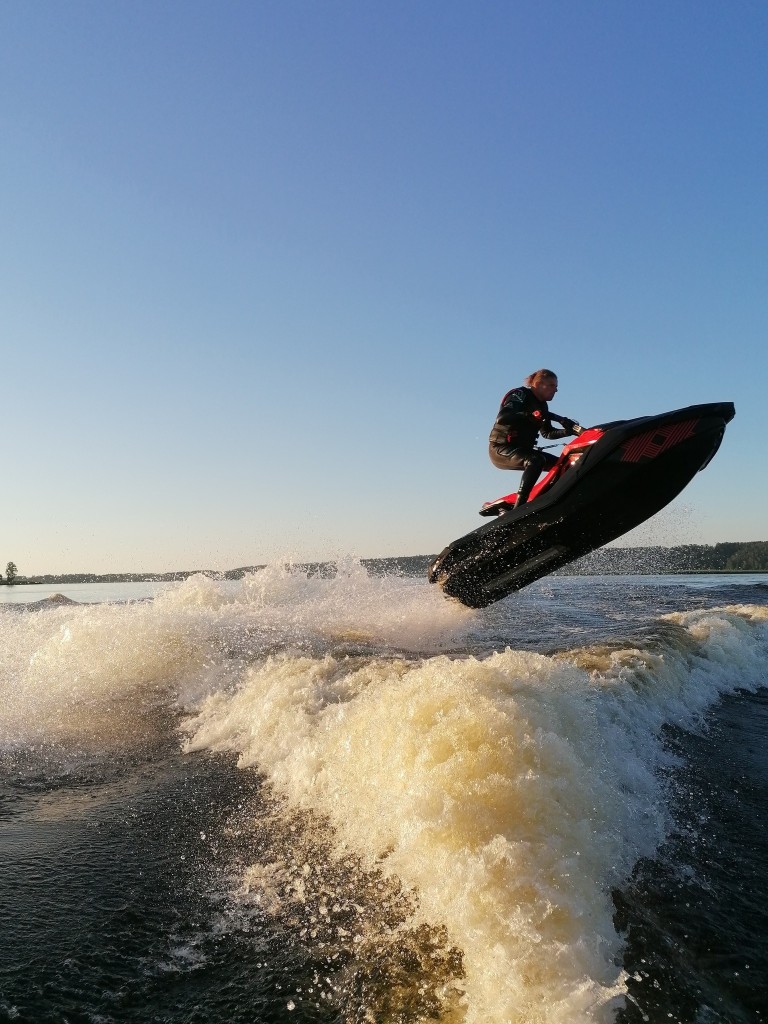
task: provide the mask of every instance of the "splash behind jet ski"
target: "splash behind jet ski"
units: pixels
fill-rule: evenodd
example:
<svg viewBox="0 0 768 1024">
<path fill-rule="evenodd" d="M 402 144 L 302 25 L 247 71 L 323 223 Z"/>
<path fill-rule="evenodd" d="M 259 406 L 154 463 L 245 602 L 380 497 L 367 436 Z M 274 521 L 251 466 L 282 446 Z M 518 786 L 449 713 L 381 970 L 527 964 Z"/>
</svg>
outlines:
<svg viewBox="0 0 768 1024">
<path fill-rule="evenodd" d="M 557 463 L 534 487 L 528 502 L 516 509 L 514 493 L 485 504 L 480 512 L 495 519 L 448 545 L 428 568 L 429 581 L 438 584 L 445 594 L 472 608 L 485 607 L 631 530 L 672 501 L 717 452 L 727 424 L 736 414 L 733 403 L 715 403 L 692 406 L 658 415 L 607 423 L 586 429 L 563 449 Z"/>
</svg>

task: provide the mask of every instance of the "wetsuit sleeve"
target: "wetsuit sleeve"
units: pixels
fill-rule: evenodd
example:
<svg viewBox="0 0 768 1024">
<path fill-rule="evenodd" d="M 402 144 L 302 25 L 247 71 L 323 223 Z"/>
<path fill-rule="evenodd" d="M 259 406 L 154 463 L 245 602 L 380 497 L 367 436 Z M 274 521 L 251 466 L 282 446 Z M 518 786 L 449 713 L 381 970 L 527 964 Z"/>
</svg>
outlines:
<svg viewBox="0 0 768 1024">
<path fill-rule="evenodd" d="M 551 420 L 548 418 L 543 419 L 539 429 L 540 434 L 545 438 L 551 440 L 556 440 L 571 436 L 572 432 L 566 429 L 560 429 L 554 427 Z"/>
</svg>

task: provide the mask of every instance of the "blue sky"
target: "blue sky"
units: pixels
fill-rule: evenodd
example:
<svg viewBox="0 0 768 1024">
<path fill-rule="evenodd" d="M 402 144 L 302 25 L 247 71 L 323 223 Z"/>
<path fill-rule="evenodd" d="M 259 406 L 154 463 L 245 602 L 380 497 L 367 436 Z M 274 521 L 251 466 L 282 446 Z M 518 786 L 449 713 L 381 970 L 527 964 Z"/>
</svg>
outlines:
<svg viewBox="0 0 768 1024">
<path fill-rule="evenodd" d="M 718 456 L 669 509 L 628 541 L 665 544 L 767 539 L 768 492 L 761 453 L 768 357 L 768 7 L 762 2 L 641 2 L 268 0 L 0 1 L 0 201 L 4 439 L 2 566 L 11 558 L 23 573 L 224 568 L 273 560 L 430 553 L 477 525 L 480 502 L 515 489 L 519 474 L 496 471 L 487 459 L 487 436 L 501 395 L 541 365 L 554 367 L 561 379 L 555 409 L 587 423 L 648 414 L 699 402 L 733 400 L 738 410 Z"/>
</svg>

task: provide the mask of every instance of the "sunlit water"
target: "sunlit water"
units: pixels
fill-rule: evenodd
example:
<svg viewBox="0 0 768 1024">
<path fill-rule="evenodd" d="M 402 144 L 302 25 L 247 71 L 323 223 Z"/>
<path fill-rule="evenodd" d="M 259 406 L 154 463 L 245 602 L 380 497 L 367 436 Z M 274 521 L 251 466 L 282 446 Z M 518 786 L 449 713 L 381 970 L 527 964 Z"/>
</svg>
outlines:
<svg viewBox="0 0 768 1024">
<path fill-rule="evenodd" d="M 14 600 L 0 607 L 0 814 L 2 821 L 0 1019 L 23 1021 L 346 1022 L 684 1022 L 736 1024 L 763 1019 L 768 1000 L 768 756 L 768 589 L 765 576 L 551 577 L 480 613 L 446 600 L 420 577 L 373 576 L 351 559 L 332 579 L 274 566 L 234 583 L 195 577 L 180 585 L 85 585 L 0 594 Z"/>
</svg>

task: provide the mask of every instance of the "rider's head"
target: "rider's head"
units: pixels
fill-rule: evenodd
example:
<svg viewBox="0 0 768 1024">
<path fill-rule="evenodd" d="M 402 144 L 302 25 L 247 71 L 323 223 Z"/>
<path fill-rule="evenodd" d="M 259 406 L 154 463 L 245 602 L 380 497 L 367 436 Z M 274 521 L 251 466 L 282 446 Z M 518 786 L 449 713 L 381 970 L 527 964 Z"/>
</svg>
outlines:
<svg viewBox="0 0 768 1024">
<path fill-rule="evenodd" d="M 548 402 L 553 398 L 558 389 L 558 382 L 557 375 L 551 370 L 542 368 L 536 371 L 527 377 L 524 384 L 529 387 L 537 399 Z"/>
</svg>

